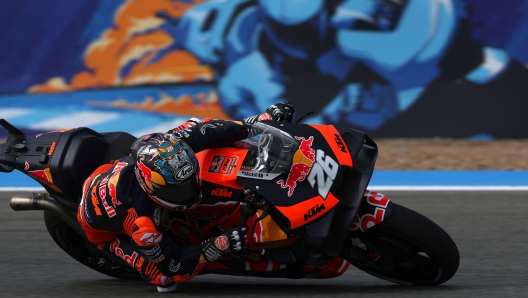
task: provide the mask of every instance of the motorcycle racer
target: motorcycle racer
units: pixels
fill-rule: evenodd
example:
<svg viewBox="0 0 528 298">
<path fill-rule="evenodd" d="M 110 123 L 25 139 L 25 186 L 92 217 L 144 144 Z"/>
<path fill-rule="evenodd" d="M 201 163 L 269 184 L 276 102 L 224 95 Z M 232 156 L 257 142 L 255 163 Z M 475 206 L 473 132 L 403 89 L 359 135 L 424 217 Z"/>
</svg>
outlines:
<svg viewBox="0 0 528 298">
<path fill-rule="evenodd" d="M 289 103 L 283 102 L 269 106 L 264 113 L 238 121 L 221 120 L 206 118 L 201 121 L 193 118 L 176 128 L 163 133 L 153 133 L 138 138 L 132 146 L 132 153 L 110 164 L 101 165 L 84 182 L 82 195 L 77 214 L 77 219 L 90 241 L 100 250 L 108 251 L 118 256 L 156 286 L 159 292 L 171 292 L 176 290 L 178 283 L 185 282 L 199 273 L 201 269 L 226 254 L 241 251 L 245 245 L 246 227 L 235 227 L 225 230 L 222 234 L 204 241 L 200 244 L 183 247 L 176 244 L 173 239 L 163 231 L 162 224 L 164 216 L 169 212 L 177 212 L 194 208 L 200 203 L 201 195 L 199 176 L 199 165 L 194 154 L 206 149 L 227 144 L 246 138 L 251 127 L 255 122 L 263 120 L 291 121 L 295 109 Z"/>
</svg>

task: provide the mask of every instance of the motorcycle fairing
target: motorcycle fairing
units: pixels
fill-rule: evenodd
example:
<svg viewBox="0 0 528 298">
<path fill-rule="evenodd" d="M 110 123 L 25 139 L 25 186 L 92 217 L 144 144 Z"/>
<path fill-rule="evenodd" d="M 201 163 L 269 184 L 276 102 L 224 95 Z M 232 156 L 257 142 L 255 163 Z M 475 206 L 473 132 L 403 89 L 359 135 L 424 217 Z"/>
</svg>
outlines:
<svg viewBox="0 0 528 298">
<path fill-rule="evenodd" d="M 31 136 L 24 139 L 14 140 L 10 144 L 6 143 L 1 153 L 1 162 L 23 172 L 28 175 L 47 189 L 60 193 L 64 192 L 60 188 L 56 183 L 54 177 L 56 177 L 50 168 L 51 161 L 54 156 L 55 150 L 57 143 L 61 136 L 61 132 L 52 132 L 35 136 Z"/>
<path fill-rule="evenodd" d="M 220 185 L 233 189 L 243 190 L 237 180 L 237 173 L 248 151 L 238 148 L 217 148 L 203 151 L 196 154 L 197 159 L 201 169 L 199 174 L 202 184 L 207 184 L 204 182 L 208 182 Z"/>
<path fill-rule="evenodd" d="M 344 158 L 344 153 L 339 150 L 339 159 L 333 149 L 319 129 L 326 133 L 332 130 L 332 137 L 338 132 L 331 126 L 304 126 L 288 123 L 280 123 L 272 121 L 264 121 L 256 124 L 261 129 L 255 133 L 253 137 L 247 137 L 249 141 L 255 142 L 243 163 L 242 168 L 263 173 L 280 173 L 280 175 L 270 181 L 248 177 L 238 177 L 239 184 L 245 188 L 253 190 L 268 199 L 274 206 L 289 207 L 320 195 L 321 183 L 329 191 L 323 193 L 323 200 L 331 192 L 335 182 L 340 180 L 341 173 L 339 171 L 333 175 L 333 179 L 329 179 L 324 170 L 329 168 L 326 164 L 320 167 L 318 160 L 323 162 L 348 166 L 352 164 L 350 155 Z M 268 167 L 253 163 L 253 159 L 259 159 L 257 149 L 262 146 L 262 140 L 264 135 L 268 135 L 275 139 L 281 138 L 280 144 L 272 144 L 272 148 L 267 151 L 268 156 L 275 159 L 268 158 L 268 162 L 282 162 L 276 166 Z M 314 176 L 313 186 L 307 179 L 315 166 L 321 172 Z M 305 169 L 300 172 L 295 172 L 299 169 L 301 164 Z M 273 131 L 282 129 L 281 133 Z M 332 138 L 331 143 L 336 143 Z"/>
<path fill-rule="evenodd" d="M 317 219 L 328 212 L 338 204 L 339 200 L 331 193 L 329 193 L 325 201 L 321 196 L 316 196 L 312 198 L 292 206 L 283 207 L 279 206 L 275 207 L 290 220 L 291 229 L 295 229 L 299 227 L 303 226 Z"/>
<path fill-rule="evenodd" d="M 243 190 L 222 185 L 210 182 L 205 180 L 206 181 L 202 181 L 202 198 L 199 205 L 194 208 L 185 210 L 185 213 L 190 216 L 197 219 L 205 219 L 211 221 L 213 221 L 226 215 L 231 213 L 236 208 L 244 194 Z"/>
<path fill-rule="evenodd" d="M 338 161 L 341 166 L 353 167 L 353 163 L 352 158 L 346 144 L 340 135 L 337 131 L 334 126 L 330 125 L 322 125 L 310 124 L 308 125 L 316 129 L 322 133 L 322 135 L 330 146 Z"/>
<path fill-rule="evenodd" d="M 13 139 L 8 138 L 8 142 L 0 145 L 0 164 L 19 170 L 33 178 L 43 186 L 52 197 L 70 210 L 77 210 L 81 195 L 81 191 L 84 180 L 100 165 L 120 158 L 129 154 L 131 145 L 136 138 L 129 134 L 122 132 L 98 133 L 86 127 L 75 128 L 49 132 L 25 138 L 25 135 L 18 135 Z M 1 125 L 11 127 L 7 121 L 2 119 Z M 17 146 L 22 149 L 14 150 Z"/>
<path fill-rule="evenodd" d="M 238 177 L 238 182 L 245 188 L 251 189 L 267 198 L 278 210 L 290 220 L 292 230 L 320 218 L 338 204 L 339 200 L 333 192 L 341 179 L 343 167 L 352 167 L 353 163 L 351 154 L 346 144 L 333 126 L 329 125 L 314 125 L 302 126 L 286 123 L 279 123 L 271 121 L 264 121 L 255 125 L 252 133 L 245 141 L 248 149 L 248 153 L 241 168 L 265 174 L 279 174 L 276 178 L 272 179 L 261 177 Z"/>
</svg>

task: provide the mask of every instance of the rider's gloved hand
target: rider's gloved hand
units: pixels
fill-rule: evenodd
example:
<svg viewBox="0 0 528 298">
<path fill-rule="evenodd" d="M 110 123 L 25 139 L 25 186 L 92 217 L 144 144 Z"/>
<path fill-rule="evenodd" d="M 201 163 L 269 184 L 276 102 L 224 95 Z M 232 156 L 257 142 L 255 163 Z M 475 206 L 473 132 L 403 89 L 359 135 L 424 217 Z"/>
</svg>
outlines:
<svg viewBox="0 0 528 298">
<path fill-rule="evenodd" d="M 278 121 L 282 121 L 291 122 L 293 119 L 293 115 L 295 110 L 294 108 L 290 103 L 286 102 L 283 102 L 272 105 L 271 105 L 267 108 L 265 112 L 271 115 L 272 119 L 273 120 Z"/>
<path fill-rule="evenodd" d="M 202 242 L 202 254 L 208 262 L 213 262 L 217 260 L 221 257 L 226 254 L 231 253 L 235 254 L 243 251 L 245 245 L 245 241 L 247 237 L 247 227 L 234 227 L 225 231 L 225 233 L 219 236 L 212 238 L 206 240 Z"/>
<path fill-rule="evenodd" d="M 184 123 L 173 129 L 172 131 L 175 132 L 177 131 L 186 129 L 196 125 L 201 122 L 198 118 L 192 117 Z"/>
<path fill-rule="evenodd" d="M 244 126 L 249 130 L 255 122 L 259 121 L 268 120 L 281 121 L 286 120 L 286 122 L 292 122 L 293 116 L 295 110 L 291 104 L 287 102 L 282 102 L 275 104 L 269 106 L 264 113 L 243 119 Z"/>
</svg>

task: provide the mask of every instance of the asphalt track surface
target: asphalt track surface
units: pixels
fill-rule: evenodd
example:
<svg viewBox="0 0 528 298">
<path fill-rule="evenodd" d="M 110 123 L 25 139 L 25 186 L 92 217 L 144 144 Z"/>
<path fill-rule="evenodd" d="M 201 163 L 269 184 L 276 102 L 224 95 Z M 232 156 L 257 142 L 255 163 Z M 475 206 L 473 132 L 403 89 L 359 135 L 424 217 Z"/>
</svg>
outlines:
<svg viewBox="0 0 528 298">
<path fill-rule="evenodd" d="M 177 293 L 165 294 L 157 293 L 155 287 L 145 282 L 129 282 L 108 277 L 81 265 L 64 253 L 52 240 L 44 226 L 42 211 L 32 211 L 14 212 L 9 206 L 9 198 L 15 193 L 5 192 L 0 193 L 0 297 L 91 297 L 97 295 L 101 297 L 157 297 L 174 294 L 180 297 L 382 297 L 525 297 L 528 290 L 528 218 L 528 192 L 517 191 L 507 192 L 492 191 L 488 192 L 418 192 L 384 191 L 393 201 L 426 215 L 446 230 L 458 245 L 461 257 L 460 267 L 456 275 L 442 286 L 429 287 L 400 286 L 378 279 L 351 266 L 341 277 L 326 280 L 302 279 L 298 280 L 282 279 L 266 279 L 212 275 L 199 276 L 187 283 L 180 286 Z"/>
</svg>

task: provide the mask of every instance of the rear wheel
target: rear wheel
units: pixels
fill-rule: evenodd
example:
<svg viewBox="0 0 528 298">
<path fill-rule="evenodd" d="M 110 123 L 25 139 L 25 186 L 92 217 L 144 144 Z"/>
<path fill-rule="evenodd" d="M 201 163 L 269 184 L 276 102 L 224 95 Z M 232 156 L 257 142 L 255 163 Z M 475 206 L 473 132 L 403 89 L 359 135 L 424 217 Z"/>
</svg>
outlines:
<svg viewBox="0 0 528 298">
<path fill-rule="evenodd" d="M 80 235 L 55 214 L 48 210 L 44 210 L 44 219 L 48 232 L 59 247 L 64 250 L 67 254 L 80 263 L 94 270 L 109 276 L 122 279 L 142 279 L 137 271 L 116 257 L 105 255 L 90 244 Z"/>
<path fill-rule="evenodd" d="M 423 215 L 399 205 L 393 204 L 394 209 L 390 216 L 382 222 L 364 232 L 356 231 L 351 231 L 346 244 L 341 254 L 345 259 L 358 268 L 376 277 L 403 285 L 436 285 L 444 283 L 454 276 L 459 266 L 459 252 L 453 240 L 444 230 Z"/>
</svg>

